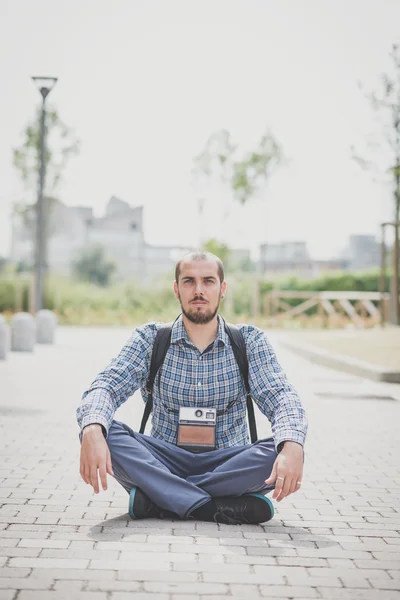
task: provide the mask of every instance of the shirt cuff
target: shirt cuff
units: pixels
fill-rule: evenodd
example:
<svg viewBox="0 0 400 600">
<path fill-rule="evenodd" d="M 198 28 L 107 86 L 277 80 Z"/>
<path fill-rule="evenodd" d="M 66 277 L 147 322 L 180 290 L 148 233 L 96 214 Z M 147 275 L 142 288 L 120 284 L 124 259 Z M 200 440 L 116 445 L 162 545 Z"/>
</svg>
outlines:
<svg viewBox="0 0 400 600">
<path fill-rule="evenodd" d="M 81 425 L 81 432 L 87 426 L 93 424 L 101 424 L 103 432 L 105 438 L 107 438 L 108 432 L 110 425 L 104 415 L 88 414 L 83 417 Z"/>
<path fill-rule="evenodd" d="M 284 441 L 293 441 L 298 443 L 304 447 L 306 437 L 304 432 L 293 430 L 283 430 L 276 432 L 274 438 L 275 446 L 278 453 L 282 450 Z"/>
</svg>

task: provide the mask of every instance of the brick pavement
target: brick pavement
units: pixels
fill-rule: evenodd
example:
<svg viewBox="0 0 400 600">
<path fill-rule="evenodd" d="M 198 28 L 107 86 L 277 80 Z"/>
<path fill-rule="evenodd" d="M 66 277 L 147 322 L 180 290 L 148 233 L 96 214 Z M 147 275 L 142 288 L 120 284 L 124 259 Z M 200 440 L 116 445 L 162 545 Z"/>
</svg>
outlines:
<svg viewBox="0 0 400 600">
<path fill-rule="evenodd" d="M 371 382 L 313 365 L 279 347 L 276 334 L 272 334 L 279 357 L 301 395 L 310 419 L 302 490 L 277 505 L 275 518 L 264 526 L 228 526 L 202 522 L 130 521 L 127 515 L 127 494 L 110 478 L 108 490 L 96 496 L 78 477 L 79 448 L 74 409 L 82 392 L 100 368 L 120 349 L 130 332 L 122 329 L 61 328 L 54 347 L 37 346 L 33 355 L 12 353 L 0 366 L 0 600 L 171 600 L 280 598 L 350 600 L 400 599 L 400 522 L 399 518 L 400 450 L 398 427 L 400 412 L 400 385 Z M 119 410 L 118 417 L 138 428 L 142 405 L 135 397 Z M 265 418 L 259 421 L 259 435 L 268 435 L 270 428 Z"/>
</svg>

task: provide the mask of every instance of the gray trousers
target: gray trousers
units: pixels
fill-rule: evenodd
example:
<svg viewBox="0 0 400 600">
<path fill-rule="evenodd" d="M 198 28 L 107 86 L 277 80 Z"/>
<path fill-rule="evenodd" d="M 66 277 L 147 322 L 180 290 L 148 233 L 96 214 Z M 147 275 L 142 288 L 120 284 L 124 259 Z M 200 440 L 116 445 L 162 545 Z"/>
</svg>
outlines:
<svg viewBox="0 0 400 600">
<path fill-rule="evenodd" d="M 236 497 L 253 492 L 261 492 L 265 493 L 274 489 L 275 485 L 266 486 L 265 481 L 270 475 L 277 455 L 272 437 L 251 444 L 195 454 L 180 448 L 173 444 L 135 432 L 125 424 L 114 420 L 109 430 L 107 439 L 115 478 L 128 492 L 136 485 L 156 504 L 161 508 L 176 513 L 182 518 L 187 518 L 193 510 L 208 502 L 211 497 L 232 496 Z"/>
</svg>

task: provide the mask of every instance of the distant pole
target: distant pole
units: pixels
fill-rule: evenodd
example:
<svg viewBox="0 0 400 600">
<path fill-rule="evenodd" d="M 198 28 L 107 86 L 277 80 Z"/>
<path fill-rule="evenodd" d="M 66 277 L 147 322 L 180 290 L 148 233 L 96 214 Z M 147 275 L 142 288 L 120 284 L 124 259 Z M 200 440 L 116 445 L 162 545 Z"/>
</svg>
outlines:
<svg viewBox="0 0 400 600">
<path fill-rule="evenodd" d="M 385 225 L 383 222 L 381 225 L 381 266 L 380 283 L 379 285 L 381 297 L 380 302 L 381 327 L 385 327 L 386 317 L 385 305 L 386 277 L 386 253 L 385 230 Z"/>
<path fill-rule="evenodd" d="M 394 237 L 393 260 L 393 285 L 392 283 L 393 291 L 393 324 L 398 325 L 400 324 L 400 317 L 399 294 L 400 291 L 399 286 L 399 222 L 394 222 Z"/>
<path fill-rule="evenodd" d="M 45 265 L 46 259 L 45 255 L 46 247 L 46 213 L 44 203 L 45 177 L 46 175 L 46 161 L 45 157 L 46 151 L 46 141 L 45 137 L 46 133 L 46 98 L 57 81 L 57 78 L 47 77 L 31 77 L 37 85 L 42 97 L 42 103 L 40 125 L 40 165 L 38 191 L 36 214 L 35 249 L 35 271 L 34 294 L 34 309 L 36 313 L 43 308 L 43 297 L 44 285 Z"/>
<path fill-rule="evenodd" d="M 394 227 L 394 241 L 392 255 L 392 271 L 390 297 L 390 322 L 394 325 L 399 325 L 400 323 L 399 280 L 399 233 L 400 221 L 394 222 L 386 222 L 381 224 L 382 230 L 382 249 L 381 284 L 381 291 L 383 288 L 383 282 L 385 269 L 384 258 L 384 234 L 386 226 Z"/>
<path fill-rule="evenodd" d="M 199 249 L 202 249 L 204 241 L 204 209 L 205 201 L 202 197 L 197 200 L 198 216 L 199 221 L 198 238 L 198 245 Z"/>
</svg>

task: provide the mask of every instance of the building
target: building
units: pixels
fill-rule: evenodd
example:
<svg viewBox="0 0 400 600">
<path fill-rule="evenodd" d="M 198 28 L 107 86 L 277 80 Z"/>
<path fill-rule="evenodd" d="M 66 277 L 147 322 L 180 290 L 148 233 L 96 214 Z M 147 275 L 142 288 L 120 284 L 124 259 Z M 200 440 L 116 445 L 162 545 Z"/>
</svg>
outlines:
<svg viewBox="0 0 400 600">
<path fill-rule="evenodd" d="M 260 246 L 260 271 L 267 276 L 272 275 L 294 275 L 299 277 L 310 278 L 319 276 L 326 272 L 330 272 L 335 271 L 339 272 L 345 270 L 348 266 L 348 260 L 344 258 L 334 258 L 327 260 L 316 260 L 311 257 L 305 241 L 292 241 L 273 244 L 264 244 Z"/>
<path fill-rule="evenodd" d="M 106 249 L 107 257 L 116 263 L 118 279 L 133 279 L 145 283 L 160 275 L 173 271 L 176 262 L 182 254 L 193 249 L 189 247 L 175 246 L 154 246 L 146 243 L 143 230 L 143 206 L 132 207 L 126 202 L 113 196 L 107 204 L 104 216 L 94 217 L 92 208 L 84 206 L 70 207 L 55 199 L 48 199 L 48 240 L 47 257 L 49 270 L 54 273 L 69 274 L 73 262 L 85 248 L 96 245 L 101 245 Z M 12 225 L 11 262 L 33 263 L 33 222 L 26 216 L 14 215 Z M 251 253 L 247 250 L 234 250 L 232 254 L 234 258 L 248 258 Z"/>
<path fill-rule="evenodd" d="M 375 267 L 379 267 L 381 260 L 381 250 L 379 242 L 376 240 L 375 236 L 367 234 L 350 235 L 347 248 L 345 249 L 344 254 L 351 270 L 360 270 Z"/>
<path fill-rule="evenodd" d="M 308 251 L 306 242 L 302 241 L 295 241 L 291 242 L 285 242 L 274 244 L 262 244 L 260 247 L 260 269 L 262 273 L 272 273 L 276 274 L 296 272 L 307 273 L 312 269 L 312 260 Z"/>
</svg>

